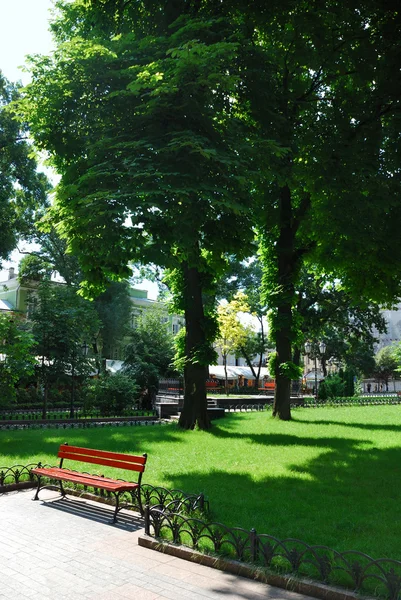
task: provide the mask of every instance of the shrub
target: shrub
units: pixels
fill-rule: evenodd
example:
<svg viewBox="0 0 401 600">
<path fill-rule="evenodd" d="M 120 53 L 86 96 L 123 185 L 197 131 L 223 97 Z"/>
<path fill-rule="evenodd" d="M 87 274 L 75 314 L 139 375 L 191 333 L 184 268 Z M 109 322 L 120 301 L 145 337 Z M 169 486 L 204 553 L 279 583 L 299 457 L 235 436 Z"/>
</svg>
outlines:
<svg viewBox="0 0 401 600">
<path fill-rule="evenodd" d="M 94 380 L 82 390 L 85 412 L 89 412 L 96 408 L 102 416 L 121 416 L 125 410 L 130 409 L 135 405 L 139 395 L 139 388 L 134 379 L 127 375 L 122 373 L 118 373 L 113 375 Z"/>
<path fill-rule="evenodd" d="M 326 377 L 326 379 L 320 384 L 319 389 L 319 399 L 324 400 L 331 398 L 341 397 L 345 395 L 344 393 L 345 389 L 345 383 L 342 379 L 338 374 L 334 374 Z"/>
</svg>

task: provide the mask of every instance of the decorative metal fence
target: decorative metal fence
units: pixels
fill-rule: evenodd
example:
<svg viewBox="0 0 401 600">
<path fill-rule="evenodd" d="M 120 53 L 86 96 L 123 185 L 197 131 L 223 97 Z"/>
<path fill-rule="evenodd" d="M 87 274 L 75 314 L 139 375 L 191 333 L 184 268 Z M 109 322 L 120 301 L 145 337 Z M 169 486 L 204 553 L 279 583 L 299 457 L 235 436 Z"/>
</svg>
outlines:
<svg viewBox="0 0 401 600">
<path fill-rule="evenodd" d="M 142 484 L 140 489 L 142 505 L 156 505 L 160 508 L 171 511 L 183 512 L 190 514 L 195 511 L 200 511 L 203 513 L 209 509 L 209 503 L 205 499 L 203 494 L 189 494 L 177 489 L 171 490 L 149 484 Z M 28 465 L 16 465 L 9 467 L 0 467 L 0 494 L 13 490 L 37 486 L 37 479 L 32 473 L 32 469 L 39 466 L 51 466 L 38 463 L 32 463 Z M 132 508 L 137 507 L 137 500 L 135 495 L 128 492 L 121 496 L 127 508 Z M 113 496 L 102 490 L 95 488 L 91 488 L 91 493 L 98 498 L 112 502 L 114 501 Z M 70 490 L 78 494 L 82 494 L 88 491 L 87 487 L 70 483 Z M 48 479 L 50 484 L 52 479 Z"/>
<path fill-rule="evenodd" d="M 184 392 L 184 387 L 183 380 L 179 378 L 168 378 L 164 379 L 160 379 L 158 383 L 159 385 L 158 394 L 166 396 L 179 397 L 183 396 Z"/>
<path fill-rule="evenodd" d="M 101 419 L 98 421 L 93 421 L 85 420 L 78 422 L 67 421 L 63 422 L 21 423 L 0 423 L 0 430 L 38 429 L 86 429 L 91 428 L 120 427 L 145 426 L 149 425 L 154 426 L 166 424 L 166 422 L 155 417 L 150 419 L 120 420 Z"/>
<path fill-rule="evenodd" d="M 346 397 L 328 398 L 323 400 L 305 396 L 303 406 L 306 408 L 312 408 L 332 406 L 356 406 L 379 405 L 396 405 L 401 404 L 401 396 L 389 393 L 378 396 L 367 395 L 359 396 Z"/>
<path fill-rule="evenodd" d="M 265 403 L 257 403 L 251 404 L 245 403 L 247 404 L 230 404 L 224 407 L 227 412 L 246 412 L 263 411 L 271 408 L 271 404 L 269 405 Z"/>
<path fill-rule="evenodd" d="M 280 540 L 268 534 L 259 534 L 254 530 L 249 531 L 239 528 L 230 528 L 218 523 L 212 523 L 177 512 L 171 512 L 166 508 L 145 506 L 145 534 L 159 539 L 166 538 L 176 544 L 184 545 L 203 552 L 216 554 L 234 560 L 249 563 L 281 573 L 311 578 L 329 584 L 341 585 L 359 592 L 365 592 L 393 600 L 401 600 L 401 561 L 389 559 L 375 559 L 363 553 L 354 551 L 338 552 L 328 547 L 320 545 L 313 546 L 296 539 L 288 539 Z"/>
<path fill-rule="evenodd" d="M 43 421 L 42 410 L 38 408 L 24 409 L 11 409 L 0 409 L 0 423 L 3 421 Z M 74 409 L 74 420 L 78 420 L 101 419 L 107 417 L 101 414 L 99 410 L 86 411 L 79 407 Z M 56 409 L 50 409 L 46 411 L 46 421 L 62 420 L 66 420 L 70 419 L 70 408 L 58 408 Z M 147 416 L 156 416 L 155 410 L 141 410 L 136 407 L 122 415 L 109 414 L 107 418 L 131 418 Z"/>
</svg>

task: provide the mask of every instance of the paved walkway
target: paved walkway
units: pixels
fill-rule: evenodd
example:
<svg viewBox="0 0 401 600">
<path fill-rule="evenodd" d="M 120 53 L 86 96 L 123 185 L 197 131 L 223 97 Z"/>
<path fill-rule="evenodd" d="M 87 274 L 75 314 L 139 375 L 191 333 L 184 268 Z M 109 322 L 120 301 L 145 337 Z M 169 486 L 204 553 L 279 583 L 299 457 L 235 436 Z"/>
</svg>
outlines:
<svg viewBox="0 0 401 600">
<path fill-rule="evenodd" d="M 164 598 L 175 600 L 213 600 L 217 599 L 238 600 L 306 600 L 304 596 L 226 573 L 138 546 L 137 539 L 139 534 L 143 532 L 143 522 L 137 515 L 120 513 L 121 524 L 111 525 L 111 508 L 101 504 L 71 497 L 61 500 L 53 491 L 43 490 L 40 495 L 47 501 L 30 501 L 34 494 L 33 490 L 0 495 L 0 598 L 18 600 L 30 599 L 75 600 L 85 599 L 108 600 L 122 599 L 153 600 Z"/>
</svg>

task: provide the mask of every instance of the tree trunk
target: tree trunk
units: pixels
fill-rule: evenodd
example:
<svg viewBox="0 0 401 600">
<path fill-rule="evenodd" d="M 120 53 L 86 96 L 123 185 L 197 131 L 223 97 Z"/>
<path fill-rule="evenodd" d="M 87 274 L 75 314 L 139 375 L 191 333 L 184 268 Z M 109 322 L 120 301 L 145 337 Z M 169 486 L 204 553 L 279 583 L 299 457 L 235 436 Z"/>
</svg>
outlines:
<svg viewBox="0 0 401 600">
<path fill-rule="evenodd" d="M 194 429 L 196 423 L 200 429 L 209 429 L 211 425 L 207 412 L 207 405 L 206 382 L 208 370 L 208 365 L 201 364 L 197 358 L 197 353 L 204 354 L 202 350 L 207 342 L 205 334 L 205 325 L 200 274 L 196 268 L 183 264 L 183 271 L 185 286 L 185 321 L 186 329 L 185 346 L 186 364 L 184 370 L 184 376 L 185 386 L 183 407 L 179 421 L 179 426 L 184 429 Z"/>
<path fill-rule="evenodd" d="M 285 373 L 285 363 L 292 363 L 292 352 L 291 348 L 294 332 L 293 308 L 294 296 L 294 284 L 299 268 L 299 261 L 295 246 L 295 237 L 297 228 L 294 221 L 291 192 L 288 186 L 284 186 L 280 191 L 279 235 L 276 246 L 277 266 L 277 287 L 279 291 L 277 295 L 275 314 L 273 318 L 273 327 L 275 334 L 277 356 L 275 374 L 276 383 L 273 410 L 273 415 L 283 420 L 291 420 L 290 406 L 291 380 Z"/>
<path fill-rule="evenodd" d="M 288 327 L 283 327 L 276 332 L 276 347 L 277 357 L 275 373 L 275 391 L 273 409 L 273 416 L 277 416 L 282 420 L 291 420 L 290 404 L 291 386 L 291 380 L 282 373 L 280 367 L 281 364 L 291 361 L 292 357 L 290 336 L 288 331 Z M 278 318 L 283 317 L 290 322 L 292 321 L 292 312 L 291 305 L 287 306 L 282 305 L 278 310 Z"/>
<path fill-rule="evenodd" d="M 259 379 L 260 369 L 257 375 L 255 371 L 252 363 L 250 358 L 246 352 L 245 348 L 244 347 L 240 347 L 241 352 L 246 361 L 246 362 L 252 373 L 254 377 L 254 387 L 258 388 L 258 383 Z"/>
<path fill-rule="evenodd" d="M 223 353 L 223 361 L 225 377 L 225 394 L 228 395 L 228 384 L 227 365 L 227 353 Z"/>
<path fill-rule="evenodd" d="M 48 384 L 47 375 L 45 369 L 45 358 L 43 354 L 42 356 L 42 368 L 40 382 L 40 390 L 43 385 L 43 392 L 42 415 L 42 419 L 46 419 L 47 417 L 48 392 Z"/>
<path fill-rule="evenodd" d="M 261 345 L 262 351 L 261 351 L 259 356 L 258 367 L 257 376 L 255 380 L 254 386 L 257 390 L 259 386 L 260 374 L 262 365 L 263 357 L 263 352 L 265 348 L 265 337 L 263 321 L 263 314 L 262 316 L 258 315 L 257 317 L 259 321 L 261 329 Z"/>
</svg>

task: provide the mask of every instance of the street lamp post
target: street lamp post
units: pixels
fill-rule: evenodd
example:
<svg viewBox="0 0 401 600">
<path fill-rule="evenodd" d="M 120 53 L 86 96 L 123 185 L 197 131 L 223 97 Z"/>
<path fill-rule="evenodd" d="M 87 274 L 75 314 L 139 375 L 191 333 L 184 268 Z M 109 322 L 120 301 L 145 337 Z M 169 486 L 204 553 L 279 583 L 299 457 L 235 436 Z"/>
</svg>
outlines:
<svg viewBox="0 0 401 600">
<path fill-rule="evenodd" d="M 305 344 L 305 352 L 309 357 L 314 359 L 314 364 L 315 386 L 315 398 L 317 402 L 318 397 L 318 393 L 317 370 L 317 359 L 318 353 L 315 348 L 313 352 L 313 346 L 318 347 L 320 355 L 324 355 L 326 351 L 326 345 L 323 341 L 312 345 L 312 343 L 308 341 Z"/>
</svg>

